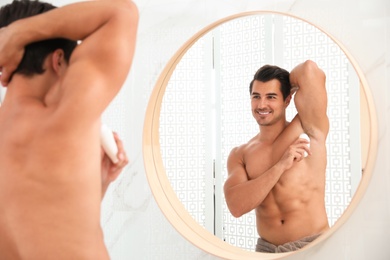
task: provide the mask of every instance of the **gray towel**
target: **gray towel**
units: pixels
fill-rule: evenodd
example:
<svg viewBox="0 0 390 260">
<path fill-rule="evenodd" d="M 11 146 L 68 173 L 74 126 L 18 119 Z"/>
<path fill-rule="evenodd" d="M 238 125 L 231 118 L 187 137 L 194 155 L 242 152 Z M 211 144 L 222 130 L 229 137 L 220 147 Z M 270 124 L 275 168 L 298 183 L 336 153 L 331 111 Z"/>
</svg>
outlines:
<svg viewBox="0 0 390 260">
<path fill-rule="evenodd" d="M 259 238 L 258 239 L 256 247 L 256 252 L 275 253 L 279 253 L 286 252 L 295 251 L 302 248 L 320 236 L 322 234 L 315 234 L 317 235 L 308 236 L 296 241 L 286 243 L 278 246 L 270 243 L 263 239 Z"/>
</svg>

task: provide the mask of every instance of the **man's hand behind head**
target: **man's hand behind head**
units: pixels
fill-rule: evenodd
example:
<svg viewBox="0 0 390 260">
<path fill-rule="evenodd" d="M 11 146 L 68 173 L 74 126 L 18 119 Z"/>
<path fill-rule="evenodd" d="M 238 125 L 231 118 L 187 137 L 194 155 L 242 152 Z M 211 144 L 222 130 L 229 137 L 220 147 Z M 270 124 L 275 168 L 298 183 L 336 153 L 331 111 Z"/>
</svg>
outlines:
<svg viewBox="0 0 390 260">
<path fill-rule="evenodd" d="M 16 70 L 22 59 L 24 54 L 24 46 L 21 46 L 16 42 L 17 36 L 14 32 L 15 32 L 14 28 L 17 27 L 17 21 L 9 26 L 0 29 L 0 57 L 1 85 L 8 86 L 14 72 Z"/>
</svg>

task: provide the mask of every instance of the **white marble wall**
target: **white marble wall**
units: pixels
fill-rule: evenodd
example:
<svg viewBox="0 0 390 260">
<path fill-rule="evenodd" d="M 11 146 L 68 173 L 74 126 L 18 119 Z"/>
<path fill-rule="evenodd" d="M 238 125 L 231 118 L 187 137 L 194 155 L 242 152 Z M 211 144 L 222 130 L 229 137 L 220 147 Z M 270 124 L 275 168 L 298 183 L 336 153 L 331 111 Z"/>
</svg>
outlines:
<svg viewBox="0 0 390 260">
<path fill-rule="evenodd" d="M 390 143 L 390 89 L 390 2 L 386 0 L 264 0 L 260 1 L 246 0 L 135 0 L 140 10 L 140 22 L 137 49 L 131 73 L 124 88 L 108 109 L 104 118 L 124 139 L 132 163 L 118 180 L 109 190 L 103 204 L 102 223 L 112 260 L 131 259 L 216 259 L 215 257 L 202 251 L 180 236 L 167 221 L 155 202 L 146 179 L 142 155 L 142 141 L 143 119 L 149 96 L 160 73 L 171 56 L 190 36 L 208 24 L 226 16 L 245 11 L 262 10 L 282 11 L 301 17 L 315 24 L 334 36 L 350 51 L 363 71 L 371 88 L 377 111 L 379 141 L 376 165 L 367 192 L 349 220 L 341 228 L 322 244 L 286 258 L 291 260 L 300 259 L 343 259 L 364 260 L 368 259 L 383 260 L 390 259 L 390 254 L 386 243 L 390 240 L 390 165 L 389 161 Z M 72 0 L 47 0 L 57 5 L 61 5 L 78 1 Z M 0 0 L 1 6 L 11 0 Z"/>
<path fill-rule="evenodd" d="M 263 1 L 223 0 L 204 1 L 178 0 L 136 0 L 141 14 L 137 51 L 130 79 L 130 85 L 125 88 L 127 102 L 131 107 L 129 115 L 123 115 L 123 119 L 129 121 L 130 129 L 123 133 L 129 140 L 128 149 L 136 160 L 133 170 L 135 177 L 129 185 L 139 189 L 133 190 L 130 186 L 126 192 L 129 201 L 124 212 L 114 209 L 123 224 L 120 226 L 112 221 L 105 228 L 111 254 L 113 259 L 146 259 L 216 259 L 211 255 L 202 252 L 180 236 L 169 224 L 159 210 L 148 188 L 144 170 L 142 166 L 141 145 L 143 118 L 148 96 L 152 89 L 159 74 L 171 56 L 190 36 L 208 24 L 226 16 L 245 11 L 262 10 L 270 10 L 286 12 L 303 18 L 317 25 L 334 36 L 344 45 L 354 57 L 363 71 L 372 90 L 378 114 L 379 134 L 378 159 L 369 187 L 363 199 L 349 220 L 333 235 L 326 241 L 318 246 L 294 255 L 287 259 L 390 259 L 390 254 L 386 248 L 387 242 L 390 238 L 390 193 L 390 172 L 389 157 L 390 135 L 387 130 L 390 126 L 389 118 L 390 102 L 389 80 L 390 44 L 390 3 L 386 0 L 332 0 L 328 1 L 306 0 Z M 112 234 L 116 234 L 116 241 L 111 241 Z M 131 203 L 143 207 L 133 207 Z"/>
</svg>

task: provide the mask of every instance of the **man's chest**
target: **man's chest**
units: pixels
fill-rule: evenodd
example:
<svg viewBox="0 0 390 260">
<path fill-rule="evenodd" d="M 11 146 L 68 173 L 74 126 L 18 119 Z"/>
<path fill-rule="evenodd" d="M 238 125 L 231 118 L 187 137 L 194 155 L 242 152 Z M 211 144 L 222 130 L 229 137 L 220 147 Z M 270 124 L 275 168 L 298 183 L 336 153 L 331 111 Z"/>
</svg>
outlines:
<svg viewBox="0 0 390 260">
<path fill-rule="evenodd" d="M 264 174 L 277 164 L 281 158 L 283 154 L 287 148 L 281 147 L 273 147 L 261 146 L 254 150 L 250 151 L 252 152 L 246 154 L 244 158 L 245 163 L 245 167 L 249 180 L 254 179 Z M 278 183 L 284 187 L 291 186 L 301 185 L 311 179 L 308 173 L 308 165 L 304 158 L 302 161 L 294 163 L 292 167 L 288 170 L 282 173 L 281 177 L 279 178 Z"/>
<path fill-rule="evenodd" d="M 246 149 L 243 157 L 246 171 L 249 179 L 255 179 L 268 170 L 274 165 L 278 162 L 282 155 L 282 149 L 269 145 L 262 144 L 258 143 L 260 144 L 251 145 Z"/>
</svg>

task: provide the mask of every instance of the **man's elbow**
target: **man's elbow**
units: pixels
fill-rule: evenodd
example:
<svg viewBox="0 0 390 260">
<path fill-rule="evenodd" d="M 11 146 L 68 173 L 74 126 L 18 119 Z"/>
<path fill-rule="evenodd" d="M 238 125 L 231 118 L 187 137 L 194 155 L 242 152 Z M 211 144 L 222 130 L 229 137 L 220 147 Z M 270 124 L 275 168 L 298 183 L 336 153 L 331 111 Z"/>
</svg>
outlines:
<svg viewBox="0 0 390 260">
<path fill-rule="evenodd" d="M 239 218 L 244 215 L 244 213 L 240 211 L 230 211 L 233 217 L 238 218 Z"/>
<path fill-rule="evenodd" d="M 128 3 L 128 7 L 131 13 L 132 17 L 138 21 L 139 19 L 139 13 L 137 5 L 132 1 L 127 1 Z"/>
<path fill-rule="evenodd" d="M 230 181 L 226 181 L 224 187 L 224 192 L 226 204 L 231 214 L 236 218 L 238 218 L 248 212 L 245 208 L 244 201 L 242 200 L 242 196 L 240 196 L 239 191 L 238 193 L 236 188 L 228 184 L 229 182 Z"/>
<path fill-rule="evenodd" d="M 130 0 L 117 0 L 118 2 L 121 1 L 123 5 L 133 10 L 137 11 L 138 14 L 136 3 L 135 5 L 134 1 Z"/>
<path fill-rule="evenodd" d="M 302 64 L 303 68 L 303 74 L 309 76 L 309 77 L 313 76 L 318 78 L 319 77 L 326 79 L 325 78 L 325 74 L 322 69 L 320 69 L 316 63 L 313 61 L 311 60 L 307 60 Z"/>
<path fill-rule="evenodd" d="M 238 218 L 242 216 L 246 213 L 243 209 L 242 206 L 238 205 L 234 205 L 234 203 L 228 203 L 227 201 L 227 205 L 230 212 L 233 216 L 233 217 Z"/>
<path fill-rule="evenodd" d="M 121 1 L 117 1 L 122 3 L 121 4 L 120 6 L 118 2 L 116 6 L 118 14 L 115 15 L 117 18 L 120 13 L 121 13 L 130 20 L 131 20 L 132 23 L 136 23 L 138 24 L 139 17 L 139 13 L 137 5 L 132 1 L 130 0 L 125 0 Z M 114 4 L 115 4 L 114 0 L 113 3 Z"/>
</svg>

